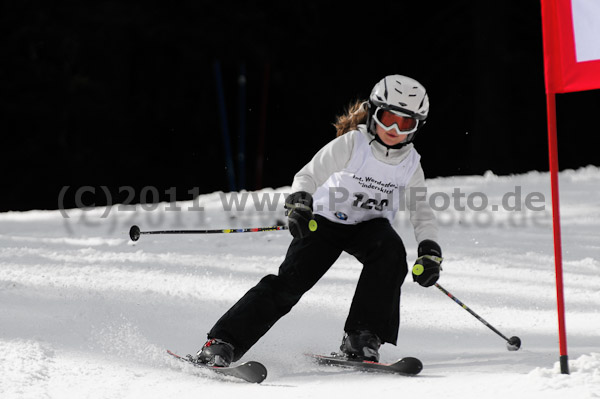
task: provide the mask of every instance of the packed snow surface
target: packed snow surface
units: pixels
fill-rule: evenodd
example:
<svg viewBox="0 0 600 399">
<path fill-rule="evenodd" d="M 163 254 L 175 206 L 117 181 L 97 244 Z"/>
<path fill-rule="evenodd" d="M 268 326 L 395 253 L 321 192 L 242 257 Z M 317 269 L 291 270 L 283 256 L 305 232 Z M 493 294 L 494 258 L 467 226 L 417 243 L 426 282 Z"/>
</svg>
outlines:
<svg viewBox="0 0 600 399">
<path fill-rule="evenodd" d="M 214 322 L 265 274 L 276 273 L 292 237 L 287 231 L 234 234 L 182 235 L 144 235 L 134 244 L 127 235 L 133 223 L 145 231 L 269 226 L 284 221 L 282 204 L 289 187 L 253 193 L 243 209 L 230 206 L 232 198 L 250 193 L 200 195 L 195 201 L 172 204 L 118 205 L 51 211 L 8 212 L 0 215 L 0 398 L 11 398 L 262 398 L 377 397 L 429 398 L 600 398 L 600 168 L 592 167 L 560 172 L 560 190 L 565 299 L 570 375 L 560 374 L 549 173 L 534 172 L 510 176 L 492 175 L 428 179 L 430 198 L 434 198 L 441 229 L 440 242 L 444 251 L 443 273 L 439 283 L 506 336 L 519 336 L 523 342 L 521 350 L 509 353 L 503 340 L 436 288 L 422 288 L 407 278 L 402 293 L 400 338 L 398 346 L 383 345 L 381 361 L 390 362 L 407 355 L 422 359 L 425 370 L 417 377 L 376 374 L 315 365 L 304 353 L 327 353 L 337 350 L 361 264 L 344 254 L 325 276 L 244 358 L 259 361 L 268 367 L 269 377 L 260 385 L 228 380 L 181 363 L 167 356 L 166 349 L 182 354 L 197 352 Z M 394 224 L 407 247 L 409 264 L 415 260 L 416 244 L 410 224 L 402 214 Z M 255 201 L 268 199 L 275 209 L 260 208 Z M 71 188 L 65 195 L 76 195 Z"/>
</svg>

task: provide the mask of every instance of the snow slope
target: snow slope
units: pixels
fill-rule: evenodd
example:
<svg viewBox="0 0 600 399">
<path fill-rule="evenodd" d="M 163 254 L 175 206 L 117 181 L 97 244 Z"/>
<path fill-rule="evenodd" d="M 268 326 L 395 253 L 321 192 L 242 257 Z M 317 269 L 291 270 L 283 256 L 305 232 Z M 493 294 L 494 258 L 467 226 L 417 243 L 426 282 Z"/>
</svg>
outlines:
<svg viewBox="0 0 600 399">
<path fill-rule="evenodd" d="M 429 187 L 442 203 L 458 189 L 466 195 L 457 203 L 438 213 L 445 258 L 441 284 L 507 336 L 518 335 L 524 343 L 520 352 L 507 352 L 504 341 L 434 287 L 425 289 L 407 280 L 403 289 L 399 346 L 382 346 L 382 362 L 409 355 L 421 358 L 426 368 L 415 378 L 370 374 L 317 366 L 302 355 L 307 351 L 327 353 L 337 349 L 361 264 L 344 255 L 314 289 L 245 356 L 265 363 L 270 374 L 261 386 L 229 381 L 179 363 L 165 355 L 165 348 L 184 354 L 197 351 L 214 321 L 265 274 L 276 272 L 292 237 L 286 231 L 259 233 L 211 235 L 144 235 L 135 244 L 128 239 L 129 226 L 137 223 L 143 230 L 224 228 L 273 225 L 283 216 L 281 205 L 276 212 L 258 211 L 249 206 L 243 211 L 223 211 L 221 192 L 200 196 L 195 203 L 179 203 L 180 211 L 173 211 L 174 204 L 135 206 L 0 214 L 0 398 L 194 398 L 198 397 L 295 398 L 390 396 L 429 398 L 600 398 L 600 168 L 590 167 L 560 173 L 565 290 L 571 375 L 559 374 L 554 268 L 548 174 L 535 172 L 503 177 L 492 175 L 430 179 Z M 502 200 L 511 207 L 519 189 L 522 203 L 530 192 L 545 196 L 545 210 L 503 211 Z M 406 244 L 410 263 L 416 255 L 414 235 L 405 217 L 395 223 Z M 286 188 L 259 192 L 274 197 L 290 190 Z M 483 196 L 490 202 L 485 210 L 474 211 Z M 199 205 L 205 206 L 202 212 L 189 209 Z"/>
</svg>

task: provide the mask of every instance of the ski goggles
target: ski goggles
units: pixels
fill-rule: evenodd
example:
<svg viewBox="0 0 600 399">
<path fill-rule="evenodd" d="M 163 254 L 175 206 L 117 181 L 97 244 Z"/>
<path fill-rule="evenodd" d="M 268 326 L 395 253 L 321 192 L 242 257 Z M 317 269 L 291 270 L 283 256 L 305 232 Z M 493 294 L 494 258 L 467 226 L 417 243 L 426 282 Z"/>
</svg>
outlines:
<svg viewBox="0 0 600 399">
<path fill-rule="evenodd" d="M 373 116 L 376 123 L 386 131 L 395 130 L 397 135 L 409 134 L 415 132 L 418 126 L 418 120 L 398 111 L 388 110 L 381 108 L 377 108 Z"/>
</svg>

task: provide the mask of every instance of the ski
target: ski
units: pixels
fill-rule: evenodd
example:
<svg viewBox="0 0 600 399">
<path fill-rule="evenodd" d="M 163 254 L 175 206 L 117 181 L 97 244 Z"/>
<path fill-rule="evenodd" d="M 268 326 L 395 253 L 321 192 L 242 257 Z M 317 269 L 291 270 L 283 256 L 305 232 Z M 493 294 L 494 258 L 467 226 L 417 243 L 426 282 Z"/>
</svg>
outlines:
<svg viewBox="0 0 600 399">
<path fill-rule="evenodd" d="M 251 383 L 261 383 L 267 376 L 267 369 L 261 363 L 254 361 L 246 362 L 238 365 L 227 367 L 218 367 L 192 361 L 190 354 L 188 357 L 183 357 L 174 353 L 167 349 L 168 354 L 173 356 L 179 360 L 186 362 L 200 368 L 210 370 L 218 374 L 234 377 Z"/>
<path fill-rule="evenodd" d="M 412 357 L 406 357 L 401 359 L 394 363 L 387 364 L 369 361 L 365 361 L 348 359 L 346 356 L 335 353 L 333 353 L 329 356 L 314 354 L 308 354 L 306 355 L 316 360 L 318 364 L 350 368 L 362 371 L 366 371 L 390 373 L 406 376 L 413 376 L 419 374 L 423 368 L 423 364 L 419 359 Z"/>
</svg>

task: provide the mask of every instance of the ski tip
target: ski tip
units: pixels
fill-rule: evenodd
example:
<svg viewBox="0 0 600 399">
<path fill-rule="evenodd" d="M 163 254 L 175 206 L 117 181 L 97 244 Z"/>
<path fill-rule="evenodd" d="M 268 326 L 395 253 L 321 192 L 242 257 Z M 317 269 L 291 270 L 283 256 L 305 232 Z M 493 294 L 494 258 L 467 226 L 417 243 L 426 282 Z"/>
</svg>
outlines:
<svg viewBox="0 0 600 399">
<path fill-rule="evenodd" d="M 255 361 L 249 361 L 245 363 L 242 365 L 251 369 L 252 369 L 253 373 L 256 377 L 254 381 L 248 381 L 251 382 L 260 383 L 266 379 L 267 377 L 267 373 L 268 373 L 266 368 L 262 363 Z"/>
<path fill-rule="evenodd" d="M 414 357 L 405 357 L 398 361 L 396 364 L 401 364 L 405 366 L 409 366 L 409 368 L 414 372 L 410 374 L 415 374 L 415 375 L 421 372 L 423 368 L 423 363 L 418 359 Z"/>
</svg>

